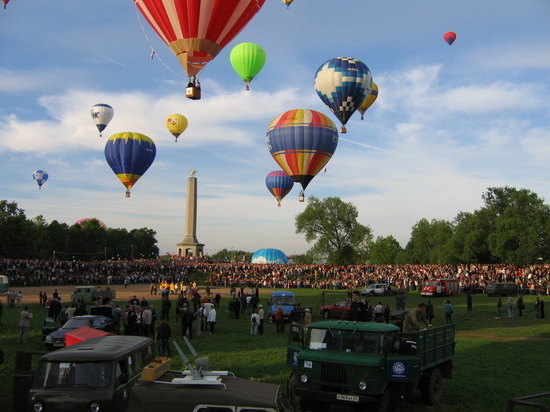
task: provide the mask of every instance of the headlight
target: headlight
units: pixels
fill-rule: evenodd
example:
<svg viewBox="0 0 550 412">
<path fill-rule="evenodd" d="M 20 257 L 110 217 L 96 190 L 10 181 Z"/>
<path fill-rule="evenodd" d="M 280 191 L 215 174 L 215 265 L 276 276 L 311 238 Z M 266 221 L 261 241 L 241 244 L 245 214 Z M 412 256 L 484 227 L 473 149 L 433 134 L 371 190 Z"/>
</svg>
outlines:
<svg viewBox="0 0 550 412">
<path fill-rule="evenodd" d="M 48 335 L 47 337 L 46 335 L 45 342 L 47 342 L 51 343 L 53 341 L 52 337 Z"/>
<path fill-rule="evenodd" d="M 33 407 L 33 408 L 35 412 L 39 412 L 43 411 L 43 404 L 40 402 L 36 402 Z"/>
<path fill-rule="evenodd" d="M 98 412 L 100 409 L 100 404 L 97 402 L 92 402 L 89 407 L 90 412 Z"/>
<path fill-rule="evenodd" d="M 309 380 L 307 375 L 306 374 L 302 374 L 304 375 L 301 375 L 300 379 L 302 383 L 307 383 L 308 381 Z"/>
<path fill-rule="evenodd" d="M 360 381 L 358 387 L 359 385 L 359 389 L 363 391 L 367 389 L 367 383 L 363 381 Z"/>
</svg>

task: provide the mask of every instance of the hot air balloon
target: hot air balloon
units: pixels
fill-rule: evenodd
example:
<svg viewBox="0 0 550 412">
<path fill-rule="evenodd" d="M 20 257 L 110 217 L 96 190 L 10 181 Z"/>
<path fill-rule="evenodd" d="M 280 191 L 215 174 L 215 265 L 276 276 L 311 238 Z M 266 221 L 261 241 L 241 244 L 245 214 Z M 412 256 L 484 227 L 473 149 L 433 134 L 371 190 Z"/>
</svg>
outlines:
<svg viewBox="0 0 550 412">
<path fill-rule="evenodd" d="M 33 174 L 33 179 L 35 180 L 39 187 L 40 190 L 42 186 L 46 181 L 47 181 L 49 176 L 47 172 L 42 170 L 36 170 Z"/>
<path fill-rule="evenodd" d="M 185 131 L 188 125 L 188 121 L 187 118 L 180 114 L 172 114 L 166 118 L 166 127 L 175 138 L 176 143 L 177 142 L 177 138 Z"/>
<path fill-rule="evenodd" d="M 91 111 L 91 115 L 100 133 L 100 137 L 102 136 L 102 132 L 107 126 L 113 117 L 114 113 L 113 109 L 110 105 L 104 104 L 97 104 L 92 107 Z"/>
<path fill-rule="evenodd" d="M 361 120 L 363 120 L 364 116 L 365 113 L 368 109 L 376 100 L 378 96 L 378 87 L 377 85 L 373 80 L 372 85 L 371 92 L 359 107 L 358 110 L 361 114 Z"/>
<path fill-rule="evenodd" d="M 282 1 L 287 7 L 288 9 L 290 5 L 290 4 L 295 0 L 282 0 Z"/>
<path fill-rule="evenodd" d="M 335 151 L 338 143 L 338 132 L 335 125 L 329 117 L 315 110 L 301 109 L 294 109 L 281 114 L 273 119 L 267 128 L 267 146 L 273 158 L 278 164 L 295 182 L 299 182 L 303 189 L 300 194 L 300 201 L 303 201 L 303 192 L 309 183 L 328 162 Z"/>
<path fill-rule="evenodd" d="M 248 23 L 256 14 L 264 4 L 265 0 L 163 0 L 133 0 L 136 6 L 151 26 L 177 57 L 190 79 L 190 83 L 195 84 L 197 75 L 204 66 L 215 58 L 218 54 Z"/>
<path fill-rule="evenodd" d="M 294 185 L 294 181 L 289 177 L 287 173 L 281 170 L 270 172 L 266 177 L 266 186 L 270 193 L 277 199 L 278 203 L 278 207 L 280 207 L 282 199 L 290 192 Z"/>
<path fill-rule="evenodd" d="M 233 68 L 246 84 L 245 89 L 249 90 L 250 83 L 262 69 L 266 61 L 266 55 L 264 49 L 257 44 L 248 42 L 236 45 L 232 50 L 230 54 L 230 61 Z"/>
<path fill-rule="evenodd" d="M 139 133 L 125 132 L 115 134 L 108 139 L 105 148 L 105 157 L 107 162 L 122 183 L 127 188 L 126 197 L 130 197 L 130 190 L 139 179 L 148 169 L 155 159 L 156 153 L 156 147 L 151 138 Z"/>
<path fill-rule="evenodd" d="M 346 57 L 337 57 L 329 60 L 320 66 L 316 73 L 314 83 L 316 91 L 321 99 L 337 117 L 342 124 L 341 132 L 346 133 L 346 129 L 345 125 L 351 116 L 371 92 L 372 75 L 368 67 L 358 59 Z"/>
<path fill-rule="evenodd" d="M 8 4 L 10 0 L 2 0 L 2 1 L 4 5 L 4 9 L 6 9 L 7 5 Z"/>
<path fill-rule="evenodd" d="M 446 32 L 443 36 L 444 40 L 451 46 L 454 42 L 456 40 L 457 36 L 455 32 L 449 31 L 450 32 Z"/>
</svg>

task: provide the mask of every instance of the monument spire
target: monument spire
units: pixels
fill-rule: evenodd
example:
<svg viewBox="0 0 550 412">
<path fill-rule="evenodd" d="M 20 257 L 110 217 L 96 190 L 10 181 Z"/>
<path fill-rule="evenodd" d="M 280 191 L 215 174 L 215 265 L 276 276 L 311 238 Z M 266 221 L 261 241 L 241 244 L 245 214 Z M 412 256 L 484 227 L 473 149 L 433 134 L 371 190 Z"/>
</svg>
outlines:
<svg viewBox="0 0 550 412">
<path fill-rule="evenodd" d="M 186 227 L 185 236 L 182 242 L 177 244 L 177 253 L 178 257 L 195 256 L 203 256 L 203 250 L 204 244 L 198 242 L 196 234 L 197 216 L 197 180 L 196 176 L 197 170 L 191 168 L 187 183 L 187 199 L 186 222 Z"/>
</svg>

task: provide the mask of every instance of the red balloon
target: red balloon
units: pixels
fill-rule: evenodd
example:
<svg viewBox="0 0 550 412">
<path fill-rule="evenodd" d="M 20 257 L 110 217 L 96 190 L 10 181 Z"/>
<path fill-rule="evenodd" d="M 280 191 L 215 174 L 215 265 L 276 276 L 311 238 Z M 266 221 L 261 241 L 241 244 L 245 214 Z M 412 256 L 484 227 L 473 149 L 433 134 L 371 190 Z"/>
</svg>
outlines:
<svg viewBox="0 0 550 412">
<path fill-rule="evenodd" d="M 453 44 L 453 43 L 456 39 L 457 36 L 455 32 L 449 31 L 450 32 L 446 32 L 443 36 L 444 40 L 449 44 L 449 46 Z"/>
</svg>

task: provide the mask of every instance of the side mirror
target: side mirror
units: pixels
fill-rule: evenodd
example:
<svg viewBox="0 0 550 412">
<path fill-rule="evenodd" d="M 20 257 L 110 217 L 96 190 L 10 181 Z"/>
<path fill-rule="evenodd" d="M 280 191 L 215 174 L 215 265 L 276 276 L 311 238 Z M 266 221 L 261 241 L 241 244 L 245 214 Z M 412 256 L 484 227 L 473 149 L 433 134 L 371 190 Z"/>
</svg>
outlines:
<svg viewBox="0 0 550 412">
<path fill-rule="evenodd" d="M 120 384 L 127 384 L 129 379 L 127 374 L 126 373 L 122 373 L 118 378 Z"/>
<path fill-rule="evenodd" d="M 291 338 L 292 342 L 298 342 L 299 340 L 299 332 L 295 331 L 294 330 L 291 334 Z"/>
</svg>

